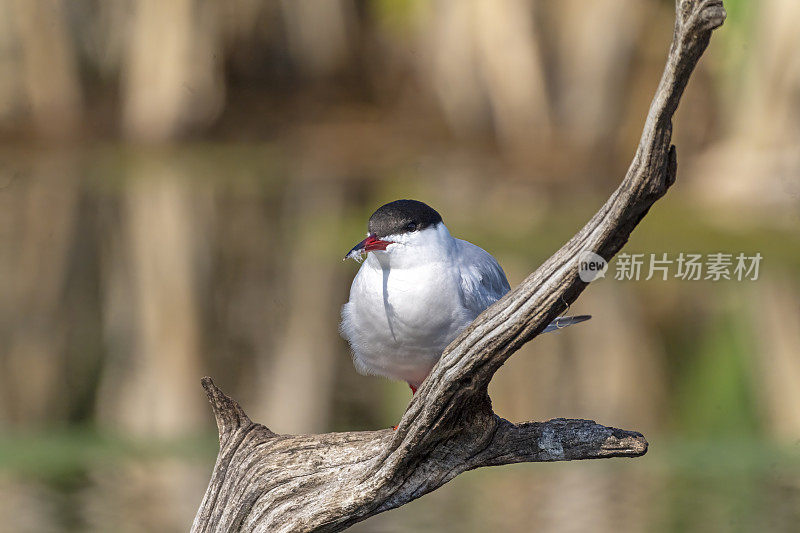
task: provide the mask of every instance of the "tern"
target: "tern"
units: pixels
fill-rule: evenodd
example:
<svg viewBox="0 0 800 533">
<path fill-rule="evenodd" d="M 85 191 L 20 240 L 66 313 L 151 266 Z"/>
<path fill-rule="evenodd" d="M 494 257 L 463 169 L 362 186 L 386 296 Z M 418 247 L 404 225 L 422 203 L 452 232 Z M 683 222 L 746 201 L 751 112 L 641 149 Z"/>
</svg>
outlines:
<svg viewBox="0 0 800 533">
<path fill-rule="evenodd" d="M 348 302 L 342 307 L 340 333 L 349 342 L 355 367 L 362 374 L 376 375 L 407 382 L 414 394 L 452 340 L 484 310 L 511 290 L 505 274 L 495 257 L 468 241 L 452 237 L 437 211 L 421 201 L 403 199 L 387 203 L 376 210 L 369 219 L 367 237 L 350 250 L 344 259 L 365 259 L 352 283 Z M 558 317 L 543 332 L 556 330 L 589 319 L 589 315 Z"/>
</svg>

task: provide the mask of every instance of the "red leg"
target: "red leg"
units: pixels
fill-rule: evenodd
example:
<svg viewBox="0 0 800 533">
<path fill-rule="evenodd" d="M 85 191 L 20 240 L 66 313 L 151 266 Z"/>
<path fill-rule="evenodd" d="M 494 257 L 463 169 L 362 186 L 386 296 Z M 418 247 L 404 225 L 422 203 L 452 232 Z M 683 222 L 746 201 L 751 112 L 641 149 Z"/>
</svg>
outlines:
<svg viewBox="0 0 800 533">
<path fill-rule="evenodd" d="M 416 387 L 410 383 L 408 383 L 409 386 L 412 392 L 412 395 L 416 394 L 417 390 L 417 387 Z M 395 430 L 397 429 L 397 425 L 396 425 L 391 429 Z"/>
</svg>

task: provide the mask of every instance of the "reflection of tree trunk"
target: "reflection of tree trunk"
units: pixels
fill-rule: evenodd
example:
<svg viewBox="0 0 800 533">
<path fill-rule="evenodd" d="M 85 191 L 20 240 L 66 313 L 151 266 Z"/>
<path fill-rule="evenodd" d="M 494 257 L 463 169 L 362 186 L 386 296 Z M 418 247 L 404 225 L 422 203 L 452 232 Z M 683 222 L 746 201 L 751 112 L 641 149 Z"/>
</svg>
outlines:
<svg viewBox="0 0 800 533">
<path fill-rule="evenodd" d="M 602 282 L 588 292 L 582 304 L 585 309 L 595 311 L 592 321 L 583 334 L 568 333 L 574 336 L 575 350 L 580 358 L 574 374 L 568 371 L 564 374 L 564 380 L 573 383 L 574 407 L 588 417 L 607 417 L 619 424 L 633 423 L 647 431 L 657 424 L 660 410 L 665 396 L 661 353 L 652 341 L 652 336 L 642 321 L 640 312 L 630 290 Z"/>
<path fill-rule="evenodd" d="M 11 6 L 3 6 L 16 22 L 16 35 L 22 54 L 22 76 L 25 95 L 36 125 L 41 132 L 49 136 L 63 136 L 75 130 L 79 123 L 82 103 L 81 92 L 72 38 L 69 34 L 62 0 L 12 0 Z"/>
<path fill-rule="evenodd" d="M 142 161 L 136 168 L 136 173 L 128 183 L 125 214 L 120 242 L 112 243 L 111 271 L 108 275 L 106 286 L 107 299 L 106 322 L 112 349 L 118 351 L 109 362 L 100 403 L 101 418 L 107 423 L 138 434 L 166 436 L 197 428 L 200 422 L 206 420 L 202 398 L 197 393 L 197 380 L 200 375 L 198 308 L 197 295 L 197 235 L 203 233 L 203 218 L 197 215 L 196 184 L 190 184 L 174 166 L 158 161 Z M 129 357 L 123 355 L 130 348 Z"/>
<path fill-rule="evenodd" d="M 661 380 L 659 351 L 649 342 L 650 334 L 640 320 L 628 292 L 601 280 L 584 293 L 580 309 L 572 309 L 573 313 L 593 313 L 592 321 L 557 332 L 542 335 L 520 351 L 530 352 L 507 362 L 514 370 L 499 373 L 491 391 L 495 405 L 501 416 L 508 411 L 512 420 L 533 413 L 535 419 L 545 420 L 557 416 L 576 416 L 593 419 L 610 419 L 619 424 L 634 424 L 645 429 L 656 427 L 664 393 Z M 576 531 L 612 529 L 618 516 L 627 516 L 636 508 L 634 530 L 646 529 L 652 487 L 644 478 L 627 479 L 621 471 L 614 474 L 565 465 L 557 471 L 535 479 L 536 496 L 525 504 L 536 511 L 531 518 L 541 531 Z M 635 485 L 639 489 L 622 494 L 613 487 Z"/>
<path fill-rule="evenodd" d="M 800 344 L 800 309 L 797 287 L 788 280 L 784 279 L 777 282 L 762 281 L 751 292 L 756 305 L 750 308 L 752 319 L 748 322 L 753 324 L 758 350 L 754 362 L 759 368 L 757 389 L 760 393 L 769 430 L 777 437 L 794 442 L 800 437 L 800 358 L 797 351 Z"/>
<path fill-rule="evenodd" d="M 636 475 L 619 470 L 614 471 L 591 469 L 579 464 L 569 464 L 558 470 L 540 477 L 536 481 L 541 488 L 535 501 L 530 501 L 529 505 L 536 509 L 536 516 L 532 517 L 537 531 L 563 533 L 594 531 L 648 531 L 651 525 L 654 496 L 654 485 L 651 472 L 646 476 L 640 472 Z"/>
<path fill-rule="evenodd" d="M 23 476 L 5 476 L 0 476 L 0 515 L 3 519 L 3 530 L 15 532 L 50 532 L 59 530 L 53 524 L 52 510 L 54 506 L 54 499 L 52 491 L 33 480 L 27 478 Z"/>
<path fill-rule="evenodd" d="M 112 269 L 107 275 L 106 292 L 107 296 L 106 327 L 112 342 L 119 340 L 117 358 L 108 365 L 100 408 L 102 419 L 138 434 L 172 435 L 196 428 L 205 415 L 196 387 L 200 372 L 197 244 L 204 218 L 196 216 L 198 183 L 189 183 L 177 160 L 161 160 L 145 154 L 128 182 L 121 243 L 112 243 Z M 185 132 L 194 123 L 211 119 L 221 104 L 221 86 L 217 69 L 215 3 L 195 0 L 136 0 L 124 67 L 124 132 L 130 138 L 150 142 L 169 141 Z"/>
<path fill-rule="evenodd" d="M 664 395 L 659 351 L 650 342 L 650 334 L 639 320 L 635 305 L 620 287 L 611 288 L 600 281 L 584 294 L 580 309 L 572 309 L 573 313 L 593 313 L 592 321 L 555 332 L 542 335 L 523 349 L 529 351 L 525 356 L 512 359 L 507 363 L 515 371 L 498 373 L 494 404 L 501 413 L 508 409 L 510 418 L 534 415 L 535 419 L 545 420 L 557 416 L 576 416 L 595 419 L 609 418 L 620 424 L 633 424 L 646 430 L 657 423 Z M 507 385 L 501 385 L 500 380 L 506 381 Z"/>
<path fill-rule="evenodd" d="M 281 274 L 285 271 L 280 251 L 284 242 L 278 229 L 281 221 L 280 204 L 282 183 L 275 183 L 263 190 L 242 192 L 235 186 L 220 185 L 214 192 L 214 205 L 217 212 L 212 237 L 214 259 L 211 266 L 209 315 L 215 318 L 208 323 L 210 329 L 206 335 L 207 349 L 214 355 L 209 361 L 211 375 L 219 375 L 225 383 L 234 383 L 250 406 L 263 392 L 263 384 L 258 373 L 252 370 L 272 358 L 276 339 L 281 331 L 285 315 L 282 303 L 286 288 Z"/>
<path fill-rule="evenodd" d="M 300 178 L 293 184 L 286 203 L 288 216 L 284 225 L 287 240 L 286 278 L 289 307 L 282 338 L 277 343 L 277 349 L 262 387 L 264 411 L 261 417 L 282 433 L 306 433 L 327 430 L 337 356 L 342 351 L 331 340 L 337 338 L 338 315 L 336 266 L 340 258 L 329 245 L 336 231 L 335 220 L 339 218 L 344 199 L 339 185 Z"/>
<path fill-rule="evenodd" d="M 196 501 L 201 498 L 207 475 L 207 466 L 202 467 L 187 461 L 168 458 L 117 462 L 110 468 L 99 467 L 90 472 L 91 485 L 81 494 L 82 516 L 88 532 L 106 532 L 111 529 L 121 533 L 152 532 L 173 532 L 186 531 L 196 509 Z"/>
<path fill-rule="evenodd" d="M 63 373 L 66 332 L 61 315 L 69 255 L 74 239 L 74 229 L 77 216 L 78 187 L 72 175 L 71 163 L 63 158 L 55 157 L 44 161 L 35 171 L 41 174 L 29 180 L 15 179 L 7 185 L 18 191 L 12 196 L 4 196 L 9 203 L 4 211 L 9 223 L 2 232 L 7 234 L 8 249 L 1 253 L 3 274 L 0 278 L 0 316 L 0 338 L 8 340 L 8 344 L 0 347 L 0 406 L 0 417 L 16 422 L 41 422 L 62 417 L 67 411 Z"/>
</svg>

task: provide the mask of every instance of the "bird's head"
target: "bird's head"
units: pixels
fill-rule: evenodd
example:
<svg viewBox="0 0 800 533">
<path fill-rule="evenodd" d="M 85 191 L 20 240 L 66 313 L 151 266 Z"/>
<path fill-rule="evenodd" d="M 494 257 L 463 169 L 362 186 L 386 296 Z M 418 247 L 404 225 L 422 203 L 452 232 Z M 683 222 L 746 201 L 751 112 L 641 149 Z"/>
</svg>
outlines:
<svg viewBox="0 0 800 533">
<path fill-rule="evenodd" d="M 352 248 L 344 258 L 361 259 L 370 252 L 376 252 L 379 260 L 390 261 L 395 265 L 409 261 L 414 257 L 417 261 L 424 255 L 434 255 L 452 238 L 444 225 L 438 212 L 423 202 L 403 199 L 391 202 L 380 207 L 369 218 L 367 237 Z"/>
</svg>

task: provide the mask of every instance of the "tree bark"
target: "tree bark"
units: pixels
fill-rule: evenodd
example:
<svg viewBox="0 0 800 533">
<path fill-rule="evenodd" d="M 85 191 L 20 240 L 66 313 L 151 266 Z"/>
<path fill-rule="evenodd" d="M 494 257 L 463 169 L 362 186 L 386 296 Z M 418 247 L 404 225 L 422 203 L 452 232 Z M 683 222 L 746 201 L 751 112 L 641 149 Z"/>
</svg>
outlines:
<svg viewBox="0 0 800 533">
<path fill-rule="evenodd" d="M 722 25 L 726 15 L 721 0 L 676 0 L 676 18 L 673 39 L 661 81 L 651 105 L 638 149 L 622 183 L 590 221 L 552 257 L 503 298 L 485 311 L 449 345 L 436 366 L 415 395 L 396 430 L 308 435 L 277 435 L 262 425 L 252 422 L 237 403 L 222 393 L 209 378 L 202 379 L 219 427 L 220 452 L 206 493 L 191 531 L 285 531 L 324 532 L 340 531 L 365 518 L 402 505 L 436 489 L 465 470 L 508 463 L 641 456 L 647 451 L 647 442 L 640 433 L 601 426 L 592 421 L 556 419 L 542 423 L 512 424 L 493 413 L 486 389 L 495 372 L 515 352 L 574 302 L 587 285 L 579 279 L 576 259 L 581 251 L 590 250 L 608 260 L 625 245 L 630 234 L 655 201 L 664 195 L 676 176 L 676 152 L 671 143 L 672 117 L 692 71 L 709 42 L 712 30 Z"/>
</svg>

